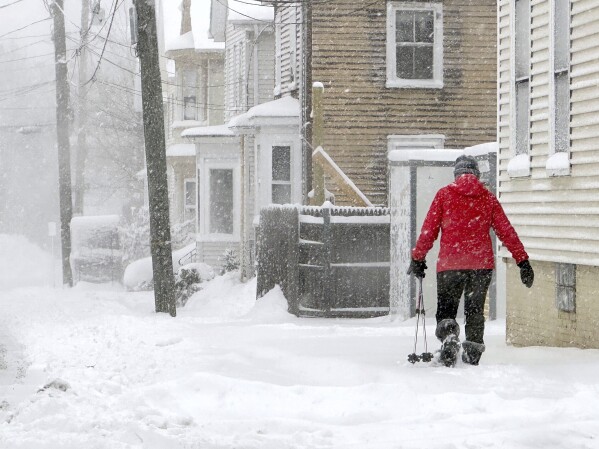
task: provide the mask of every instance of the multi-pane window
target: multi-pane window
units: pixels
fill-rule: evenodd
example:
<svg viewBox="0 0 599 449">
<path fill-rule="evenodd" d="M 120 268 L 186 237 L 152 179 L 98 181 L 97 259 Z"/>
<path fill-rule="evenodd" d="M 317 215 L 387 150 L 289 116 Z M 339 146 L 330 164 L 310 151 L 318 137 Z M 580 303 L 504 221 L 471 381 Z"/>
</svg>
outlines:
<svg viewBox="0 0 599 449">
<path fill-rule="evenodd" d="M 197 78 L 197 74 L 195 70 L 184 70 L 182 76 L 183 105 L 183 120 L 197 120 L 197 103 L 196 98 Z"/>
<path fill-rule="evenodd" d="M 192 178 L 184 179 L 184 204 L 186 209 L 196 209 L 196 198 L 197 200 L 196 191 L 196 180 Z"/>
<path fill-rule="evenodd" d="M 209 226 L 209 233 L 233 234 L 233 206 L 234 202 L 233 187 L 233 169 L 210 169 L 209 174 L 210 201 Z"/>
<path fill-rule="evenodd" d="M 442 59 L 443 55 L 442 14 L 442 3 L 427 3 L 403 2 L 401 3 L 390 3 L 388 13 L 387 58 L 387 87 L 442 87 Z"/>
<path fill-rule="evenodd" d="M 555 269 L 556 267 L 556 305 L 559 310 L 569 312 L 575 312 L 576 308 L 576 265 L 573 264 L 557 263 Z"/>
<path fill-rule="evenodd" d="M 554 152 L 567 152 L 569 147 L 570 95 L 569 75 L 570 57 L 570 0 L 554 0 L 554 28 L 553 32 L 554 40 L 554 46 L 553 71 L 555 91 L 554 103 Z"/>
<path fill-rule="evenodd" d="M 272 203 L 277 204 L 285 204 L 291 202 L 291 146 L 272 146 Z"/>
<path fill-rule="evenodd" d="M 529 150 L 529 98 L 530 76 L 530 55 L 531 51 L 530 32 L 530 0 L 515 0 L 515 126 L 516 130 L 515 135 L 515 149 L 516 154 L 527 154 Z"/>
</svg>

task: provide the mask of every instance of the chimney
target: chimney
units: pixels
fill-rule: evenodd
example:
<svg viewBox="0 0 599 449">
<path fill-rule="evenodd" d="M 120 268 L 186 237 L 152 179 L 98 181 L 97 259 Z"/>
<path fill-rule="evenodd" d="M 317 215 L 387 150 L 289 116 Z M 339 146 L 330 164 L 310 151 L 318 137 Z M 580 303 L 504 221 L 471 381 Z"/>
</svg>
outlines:
<svg viewBox="0 0 599 449">
<path fill-rule="evenodd" d="M 180 35 L 184 35 L 192 30 L 191 23 L 191 19 L 190 10 L 191 0 L 182 0 L 181 5 L 182 10 Z"/>
</svg>

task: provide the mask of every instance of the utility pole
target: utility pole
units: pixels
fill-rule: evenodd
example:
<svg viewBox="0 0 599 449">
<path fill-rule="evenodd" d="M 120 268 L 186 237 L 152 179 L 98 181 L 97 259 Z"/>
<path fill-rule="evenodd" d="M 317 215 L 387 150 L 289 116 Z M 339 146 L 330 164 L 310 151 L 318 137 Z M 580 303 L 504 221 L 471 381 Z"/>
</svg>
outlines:
<svg viewBox="0 0 599 449">
<path fill-rule="evenodd" d="M 55 48 L 56 105 L 57 138 L 59 178 L 59 204 L 60 208 L 63 285 L 73 286 L 73 281 L 70 263 L 71 243 L 70 225 L 72 214 L 71 170 L 70 163 L 69 128 L 70 115 L 69 110 L 69 86 L 67 76 L 66 43 L 65 33 L 64 4 L 63 0 L 54 0 L 51 4 L 51 11 L 54 26 L 53 37 Z"/>
<path fill-rule="evenodd" d="M 81 17 L 80 44 L 78 84 L 78 120 L 77 147 L 75 169 L 74 204 L 74 213 L 82 216 L 84 207 L 85 181 L 85 165 L 88 151 L 86 130 L 87 124 L 87 98 L 88 88 L 86 84 L 88 81 L 88 65 L 87 50 L 88 38 L 90 26 L 89 22 L 90 10 L 89 0 L 82 0 Z"/>
<path fill-rule="evenodd" d="M 141 71 L 142 103 L 149 201 L 151 249 L 152 256 L 155 302 L 156 312 L 164 312 L 176 317 L 169 212 L 163 106 L 154 0 L 134 0 L 138 27 L 137 50 L 140 61 Z"/>
</svg>

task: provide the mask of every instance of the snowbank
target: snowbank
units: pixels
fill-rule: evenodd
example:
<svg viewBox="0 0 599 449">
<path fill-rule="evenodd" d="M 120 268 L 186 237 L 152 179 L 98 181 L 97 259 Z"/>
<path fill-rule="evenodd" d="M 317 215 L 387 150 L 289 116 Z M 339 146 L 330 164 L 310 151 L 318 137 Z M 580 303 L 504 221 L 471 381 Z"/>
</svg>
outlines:
<svg viewBox="0 0 599 449">
<path fill-rule="evenodd" d="M 398 449 L 548 449 L 596 449 L 599 438 L 599 390 L 597 386 L 599 351 L 558 348 L 514 348 L 505 344 L 505 321 L 487 322 L 486 351 L 478 368 L 459 363 L 454 369 L 406 362 L 406 354 L 413 352 L 414 319 L 399 323 L 387 317 L 359 320 L 300 319 L 286 313 L 284 300 L 279 288 L 255 301 L 255 280 L 242 284 L 234 272 L 211 280 L 180 309 L 176 318 L 153 312 L 153 294 L 77 289 L 30 288 L 0 295 L 0 335 L 0 344 L 10 340 L 13 351 L 7 352 L 8 369 L 0 369 L 0 449 L 192 449 Z M 439 347 L 434 338 L 434 323 L 428 323 L 429 349 Z"/>
<path fill-rule="evenodd" d="M 123 278 L 123 282 L 126 288 L 133 291 L 143 283 L 151 282 L 153 278 L 152 263 L 151 257 L 147 257 L 133 262 L 126 267 Z M 195 242 L 180 249 L 172 252 L 173 268 L 176 271 L 179 267 L 179 260 L 195 248 Z"/>
<path fill-rule="evenodd" d="M 8 289 L 21 286 L 28 286 L 51 285 L 53 280 L 51 274 L 53 265 L 51 255 L 47 253 L 31 242 L 25 236 L 0 234 L 0 289 Z M 55 268 L 59 270 L 60 260 L 57 258 L 55 262 Z M 55 243 L 57 250 L 60 242 L 56 241 Z"/>
</svg>

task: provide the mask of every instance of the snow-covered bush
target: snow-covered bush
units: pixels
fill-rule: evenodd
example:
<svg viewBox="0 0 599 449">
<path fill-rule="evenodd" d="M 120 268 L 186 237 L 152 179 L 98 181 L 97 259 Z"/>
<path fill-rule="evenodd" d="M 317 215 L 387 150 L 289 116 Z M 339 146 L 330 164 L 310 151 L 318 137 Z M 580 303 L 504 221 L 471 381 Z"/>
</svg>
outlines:
<svg viewBox="0 0 599 449">
<path fill-rule="evenodd" d="M 175 276 L 175 291 L 176 305 L 180 307 L 184 306 L 189 298 L 195 293 L 201 290 L 201 286 L 202 278 L 197 270 L 193 268 L 184 268 L 182 267 Z"/>
<path fill-rule="evenodd" d="M 240 262 L 238 254 L 235 250 L 228 248 L 224 253 L 222 257 L 223 263 L 221 273 L 222 274 L 229 272 L 238 270 L 240 267 Z"/>
<path fill-rule="evenodd" d="M 150 256 L 150 232 L 149 211 L 147 207 L 142 207 L 134 211 L 129 222 L 122 225 L 119 230 L 122 249 L 123 265 L 127 266 L 134 261 Z"/>
</svg>

